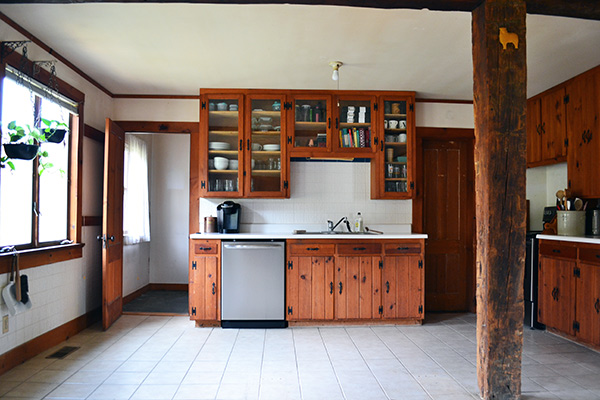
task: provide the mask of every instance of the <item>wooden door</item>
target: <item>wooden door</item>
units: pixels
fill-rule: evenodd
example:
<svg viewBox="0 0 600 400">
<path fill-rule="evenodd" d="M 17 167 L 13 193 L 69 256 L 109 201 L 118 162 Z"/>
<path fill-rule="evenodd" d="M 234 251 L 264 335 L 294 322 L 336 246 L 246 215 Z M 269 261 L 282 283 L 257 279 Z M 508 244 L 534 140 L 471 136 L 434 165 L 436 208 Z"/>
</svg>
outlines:
<svg viewBox="0 0 600 400">
<path fill-rule="evenodd" d="M 189 311 L 190 319 L 195 320 L 219 320 L 219 304 L 220 292 L 219 287 L 220 245 L 219 241 L 199 240 L 190 240 L 190 259 L 189 282 Z"/>
<path fill-rule="evenodd" d="M 539 273 L 538 278 L 539 286 L 538 299 L 539 301 L 538 312 L 539 321 L 548 326 L 573 335 L 574 307 L 572 298 L 575 290 L 574 286 L 573 273 L 576 263 L 575 261 L 564 260 L 541 256 L 539 262 Z"/>
<path fill-rule="evenodd" d="M 383 318 L 389 319 L 406 318 L 422 318 L 423 314 L 423 261 L 420 255 L 407 255 L 403 256 L 386 256 L 383 260 L 382 285 L 382 294 Z"/>
<path fill-rule="evenodd" d="M 572 80 L 567 86 L 567 95 L 569 100 L 566 105 L 567 125 L 567 134 L 569 143 L 568 162 L 568 179 L 569 187 L 578 197 L 600 197 L 600 188 L 597 178 L 600 174 L 600 160 L 598 156 L 600 152 L 600 106 L 598 97 L 600 93 L 600 70 L 587 73 Z"/>
<path fill-rule="evenodd" d="M 541 126 L 541 97 L 535 97 L 527 101 L 526 125 L 527 139 L 527 164 L 537 163 L 542 160 L 541 139 L 542 135 Z"/>
<path fill-rule="evenodd" d="M 332 256 L 300 256 L 296 257 L 289 257 L 287 273 L 287 308 L 286 313 L 288 321 L 311 320 L 332 320 L 334 313 L 334 278 L 334 260 Z"/>
<path fill-rule="evenodd" d="M 576 310 L 576 319 L 579 323 L 579 331 L 577 334 L 582 340 L 597 346 L 600 345 L 600 246 L 592 247 L 580 247 L 579 252 L 579 275 L 576 279 L 576 289 L 577 293 Z"/>
<path fill-rule="evenodd" d="M 474 226 L 473 149 L 471 140 L 423 139 L 422 145 L 423 163 L 423 231 L 429 235 L 425 249 L 427 270 L 425 280 L 426 310 L 431 311 L 467 311 L 470 305 L 468 282 L 472 281 L 469 275 L 473 269 L 473 236 Z"/>
<path fill-rule="evenodd" d="M 107 329 L 122 315 L 122 286 L 123 280 L 122 276 L 123 240 L 123 182 L 124 148 L 125 132 L 111 120 L 107 118 L 105 130 L 104 176 L 103 195 L 103 215 L 102 236 L 103 240 L 102 257 L 102 312 L 103 328 Z"/>
<path fill-rule="evenodd" d="M 564 87 L 545 94 L 541 99 L 541 144 L 542 160 L 555 160 L 566 156 L 566 149 L 565 145 L 566 137 L 565 105 L 564 101 L 565 97 L 565 91 Z"/>
<path fill-rule="evenodd" d="M 336 294 L 335 301 L 335 319 L 371 319 L 380 318 L 379 310 L 380 304 L 380 290 L 381 274 L 379 266 L 380 257 L 366 256 L 355 256 L 349 257 L 341 256 L 336 259 L 336 286 L 333 288 Z"/>
</svg>

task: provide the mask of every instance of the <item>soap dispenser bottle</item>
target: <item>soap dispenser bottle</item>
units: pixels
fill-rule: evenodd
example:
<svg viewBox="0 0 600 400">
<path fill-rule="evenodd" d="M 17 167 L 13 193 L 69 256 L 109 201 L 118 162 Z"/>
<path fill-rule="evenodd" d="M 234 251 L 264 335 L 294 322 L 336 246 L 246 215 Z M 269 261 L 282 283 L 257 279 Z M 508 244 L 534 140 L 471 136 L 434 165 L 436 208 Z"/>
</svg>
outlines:
<svg viewBox="0 0 600 400">
<path fill-rule="evenodd" d="M 355 232 L 360 233 L 361 233 L 364 231 L 363 224 L 363 220 L 362 216 L 360 212 L 358 212 L 356 217 L 355 220 Z"/>
</svg>

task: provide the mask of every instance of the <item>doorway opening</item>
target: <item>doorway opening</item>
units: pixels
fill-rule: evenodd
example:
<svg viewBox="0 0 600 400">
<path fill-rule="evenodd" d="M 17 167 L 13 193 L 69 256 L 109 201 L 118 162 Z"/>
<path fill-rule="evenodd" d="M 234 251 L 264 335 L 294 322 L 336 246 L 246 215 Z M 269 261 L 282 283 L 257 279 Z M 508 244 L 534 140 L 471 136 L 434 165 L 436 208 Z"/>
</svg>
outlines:
<svg viewBox="0 0 600 400">
<path fill-rule="evenodd" d="M 128 150 L 126 147 L 124 180 L 125 199 L 124 210 L 123 285 L 123 314 L 188 315 L 188 254 L 190 139 L 190 134 L 140 133 L 126 133 L 126 146 L 128 136 L 143 142 L 147 150 L 147 176 L 143 176 L 143 171 L 132 167 L 128 173 Z M 132 239 L 128 240 L 128 221 L 134 232 L 144 222 L 128 217 L 128 213 L 138 214 L 143 206 L 139 197 L 140 186 L 135 184 L 137 180 L 147 179 L 149 230 L 149 237 L 139 240 L 138 232 L 131 233 Z M 134 196 L 126 196 L 130 187 L 136 191 Z M 127 201 L 133 202 L 128 206 Z"/>
</svg>

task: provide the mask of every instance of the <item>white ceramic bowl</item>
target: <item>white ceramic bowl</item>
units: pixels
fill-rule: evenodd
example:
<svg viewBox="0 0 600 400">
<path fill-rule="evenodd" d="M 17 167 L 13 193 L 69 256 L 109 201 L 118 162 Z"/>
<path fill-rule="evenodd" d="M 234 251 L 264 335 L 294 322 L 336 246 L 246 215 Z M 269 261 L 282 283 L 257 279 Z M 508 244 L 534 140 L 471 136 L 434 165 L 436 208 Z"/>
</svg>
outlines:
<svg viewBox="0 0 600 400">
<path fill-rule="evenodd" d="M 264 150 L 267 151 L 279 151 L 280 149 L 280 145 L 278 144 L 265 144 L 263 147 Z"/>
<path fill-rule="evenodd" d="M 231 170 L 237 170 L 238 168 L 238 160 L 229 160 L 229 163 L 228 168 Z"/>
<path fill-rule="evenodd" d="M 273 129 L 273 126 L 269 124 L 263 124 L 259 125 L 259 130 L 262 131 L 269 131 Z"/>
<path fill-rule="evenodd" d="M 217 110 L 222 111 L 226 111 L 228 106 L 227 107 L 227 103 L 223 102 L 219 103 L 217 103 Z"/>
<path fill-rule="evenodd" d="M 261 124 L 268 124 L 272 123 L 273 120 L 272 117 L 260 117 L 259 120 Z"/>
<path fill-rule="evenodd" d="M 214 160 L 214 164 L 216 169 L 219 170 L 223 170 L 227 169 L 229 165 L 229 161 L 227 158 L 221 157 L 215 157 Z"/>
<path fill-rule="evenodd" d="M 229 150 L 231 147 L 230 143 L 224 142 L 209 142 L 209 149 L 212 150 Z"/>
</svg>

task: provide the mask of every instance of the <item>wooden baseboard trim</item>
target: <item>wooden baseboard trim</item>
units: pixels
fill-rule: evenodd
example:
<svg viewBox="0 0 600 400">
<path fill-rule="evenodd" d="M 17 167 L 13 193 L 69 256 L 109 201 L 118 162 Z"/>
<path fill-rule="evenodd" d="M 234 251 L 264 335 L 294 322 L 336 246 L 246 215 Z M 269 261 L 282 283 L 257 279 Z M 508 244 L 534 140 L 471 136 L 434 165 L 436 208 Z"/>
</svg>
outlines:
<svg viewBox="0 0 600 400">
<path fill-rule="evenodd" d="M 164 290 L 183 291 L 188 291 L 188 284 L 183 284 L 161 283 L 151 283 L 147 286 L 149 286 L 149 290 Z"/>
<path fill-rule="evenodd" d="M 66 340 L 95 323 L 101 320 L 101 308 L 98 308 L 68 322 L 29 341 L 1 355 L 0 356 L 0 376 L 11 369 L 36 356 L 54 346 Z"/>
<path fill-rule="evenodd" d="M 189 314 L 187 313 L 174 313 L 154 312 L 141 312 L 123 311 L 123 315 L 136 315 L 157 316 L 189 316 Z"/>
<path fill-rule="evenodd" d="M 150 285 L 147 285 L 135 291 L 124 297 L 123 298 L 123 305 L 124 305 L 130 302 L 136 298 L 142 295 L 148 291 L 150 290 Z"/>
<path fill-rule="evenodd" d="M 300 327 L 307 326 L 317 327 L 322 326 L 353 326 L 376 325 L 422 325 L 423 321 L 421 319 L 411 318 L 405 319 L 398 319 L 376 320 L 327 320 L 305 321 L 289 321 L 288 325 L 292 327 L 296 326 Z"/>
</svg>

